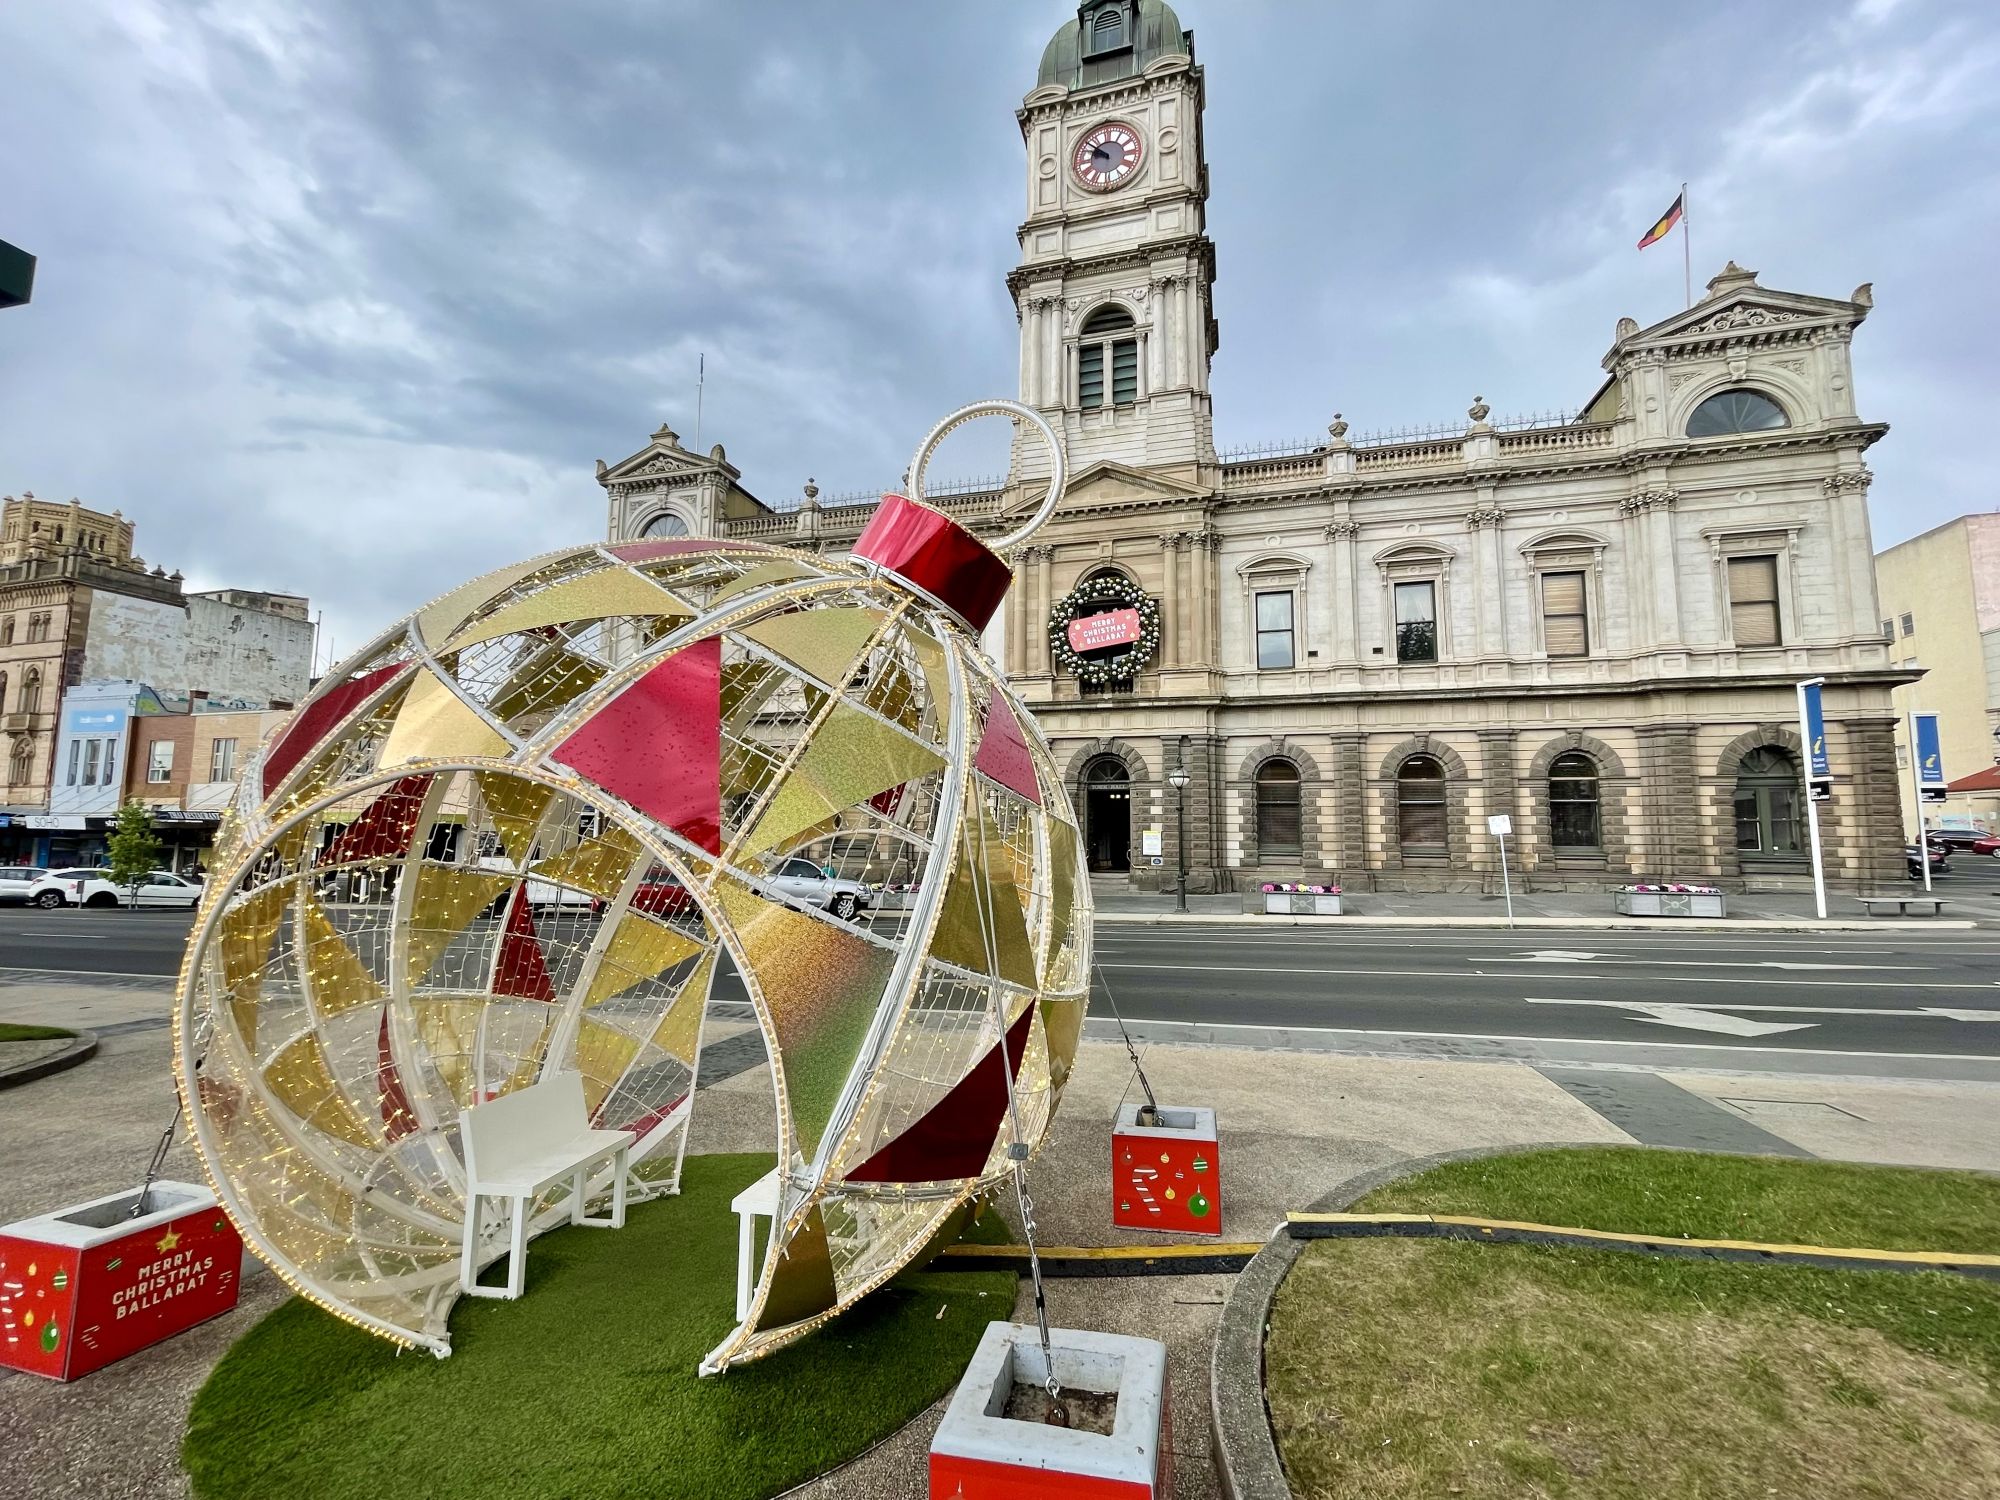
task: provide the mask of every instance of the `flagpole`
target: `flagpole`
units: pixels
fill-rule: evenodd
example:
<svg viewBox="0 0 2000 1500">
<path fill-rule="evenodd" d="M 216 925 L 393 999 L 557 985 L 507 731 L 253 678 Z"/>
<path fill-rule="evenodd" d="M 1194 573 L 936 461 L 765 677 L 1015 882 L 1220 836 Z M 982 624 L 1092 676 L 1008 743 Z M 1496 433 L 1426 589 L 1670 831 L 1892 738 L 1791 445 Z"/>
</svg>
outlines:
<svg viewBox="0 0 2000 1500">
<path fill-rule="evenodd" d="M 703 402 L 705 387 L 705 352 L 698 355 L 697 416 L 695 435 L 696 450 L 699 451 L 701 446 Z"/>
<path fill-rule="evenodd" d="M 1687 185 L 1684 181 L 1681 196 L 1682 209 L 1681 224 L 1683 231 L 1684 265 L 1684 290 L 1687 307 L 1691 308 L 1693 304 L 1691 274 L 1691 252 L 1689 242 L 1689 219 L 1687 197 Z"/>
</svg>

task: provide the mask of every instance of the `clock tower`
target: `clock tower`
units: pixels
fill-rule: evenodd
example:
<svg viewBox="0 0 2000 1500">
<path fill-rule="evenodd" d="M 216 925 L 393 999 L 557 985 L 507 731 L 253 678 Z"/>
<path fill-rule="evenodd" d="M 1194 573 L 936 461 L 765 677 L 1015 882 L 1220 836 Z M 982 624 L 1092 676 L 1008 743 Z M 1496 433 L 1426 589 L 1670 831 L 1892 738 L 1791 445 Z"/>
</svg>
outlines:
<svg viewBox="0 0 2000 1500">
<path fill-rule="evenodd" d="M 1074 472 L 1101 461 L 1172 472 L 1190 484 L 1214 461 L 1209 364 L 1218 339 L 1211 296 L 1215 250 L 1205 231 L 1207 175 L 1202 136 L 1203 76 L 1194 59 L 1193 39 L 1164 0 L 1087 0 L 1047 45 L 1036 84 L 1017 113 L 1026 149 L 1027 215 L 1019 230 L 1021 261 L 1009 278 L 1020 325 L 1020 399 L 1042 411 L 1064 434 Z M 1038 443 L 1026 436 L 1015 448 L 1016 476 L 1027 479 L 1046 464 Z"/>
</svg>

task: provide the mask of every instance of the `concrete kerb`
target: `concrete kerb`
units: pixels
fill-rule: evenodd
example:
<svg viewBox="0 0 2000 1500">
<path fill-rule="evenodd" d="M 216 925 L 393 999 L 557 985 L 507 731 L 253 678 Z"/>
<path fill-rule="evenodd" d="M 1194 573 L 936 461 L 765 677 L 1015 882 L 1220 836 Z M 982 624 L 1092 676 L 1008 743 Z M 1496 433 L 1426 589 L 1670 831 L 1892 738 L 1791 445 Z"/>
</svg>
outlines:
<svg viewBox="0 0 2000 1500">
<path fill-rule="evenodd" d="M 1496 929 L 1643 930 L 1782 932 L 1888 932 L 1977 930 L 1978 923 L 1960 919 L 1713 919 L 1606 917 L 1522 917 L 1510 920 L 1502 916 L 1426 916 L 1344 915 L 1336 917 L 1099 912 L 1093 914 L 1097 925 L 1300 926 L 1326 928 L 1355 927 L 1386 927 Z"/>
<path fill-rule="evenodd" d="M 79 1029 L 68 1044 L 60 1051 L 16 1066 L 0 1069 L 0 1090 L 24 1085 L 80 1065 L 90 1060 L 98 1051 L 99 1039 L 95 1033 Z"/>
<path fill-rule="evenodd" d="M 1264 1339 L 1275 1294 L 1308 1242 L 1292 1238 L 1280 1224 L 1269 1241 L 1234 1282 L 1224 1307 L 1211 1359 L 1211 1447 L 1223 1494 L 1230 1500 L 1291 1500 L 1292 1493 L 1278 1453 L 1264 1396 Z M 1444 1164 L 1525 1152 L 1602 1146 L 1601 1142 L 1545 1142 L 1466 1149 L 1412 1158 L 1355 1176 L 1309 1207 L 1310 1212 L 1340 1212 L 1379 1187 Z"/>
</svg>

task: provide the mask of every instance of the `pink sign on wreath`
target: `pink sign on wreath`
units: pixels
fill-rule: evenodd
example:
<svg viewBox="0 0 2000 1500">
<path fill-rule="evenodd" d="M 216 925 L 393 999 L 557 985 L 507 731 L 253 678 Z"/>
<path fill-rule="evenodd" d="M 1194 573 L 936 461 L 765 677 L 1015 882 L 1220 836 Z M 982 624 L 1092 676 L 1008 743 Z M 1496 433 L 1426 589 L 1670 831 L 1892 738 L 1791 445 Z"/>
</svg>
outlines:
<svg viewBox="0 0 2000 1500">
<path fill-rule="evenodd" d="M 1141 637 L 1140 613 L 1134 608 L 1122 608 L 1073 620 L 1067 626 L 1067 638 L 1072 649 L 1080 654 L 1088 651 L 1133 643 Z"/>
</svg>

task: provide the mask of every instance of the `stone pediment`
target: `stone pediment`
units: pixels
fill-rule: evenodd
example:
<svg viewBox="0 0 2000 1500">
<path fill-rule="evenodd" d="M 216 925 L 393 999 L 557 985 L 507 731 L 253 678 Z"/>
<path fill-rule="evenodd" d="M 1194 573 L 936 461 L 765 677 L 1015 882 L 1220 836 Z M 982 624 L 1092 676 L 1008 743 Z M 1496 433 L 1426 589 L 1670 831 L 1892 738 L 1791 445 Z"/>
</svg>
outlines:
<svg viewBox="0 0 2000 1500">
<path fill-rule="evenodd" d="M 720 470 L 734 481 L 739 474 L 728 462 L 719 444 L 706 456 L 696 455 L 681 447 L 679 435 L 665 424 L 653 433 L 648 446 L 617 463 L 600 467 L 597 477 L 601 484 L 638 481 L 671 484 L 683 479 L 688 480 Z"/>
<path fill-rule="evenodd" d="M 1099 461 L 1088 466 L 1070 479 L 1062 503 L 1062 509 L 1167 501 L 1176 502 L 1206 498 L 1206 492 L 1195 485 L 1112 461 Z"/>
<path fill-rule="evenodd" d="M 1619 358 L 1644 350 L 1663 350 L 1746 339 L 1786 339 L 1821 329 L 1850 330 L 1865 318 L 1873 301 L 1869 285 L 1858 287 L 1852 299 L 1846 301 L 1764 288 L 1756 283 L 1755 274 L 1731 264 L 1708 284 L 1708 295 L 1692 307 L 1641 330 L 1629 320 L 1621 320 L 1618 341 L 1605 359 L 1607 368 Z"/>
</svg>

